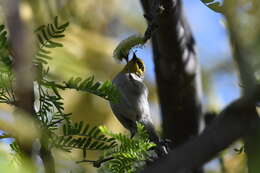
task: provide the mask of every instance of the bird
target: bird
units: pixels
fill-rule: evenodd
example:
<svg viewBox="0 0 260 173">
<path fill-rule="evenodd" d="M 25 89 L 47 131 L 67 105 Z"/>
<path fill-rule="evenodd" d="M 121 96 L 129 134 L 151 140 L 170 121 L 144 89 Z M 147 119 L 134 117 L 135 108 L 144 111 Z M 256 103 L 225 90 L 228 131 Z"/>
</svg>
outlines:
<svg viewBox="0 0 260 173">
<path fill-rule="evenodd" d="M 120 94 L 120 99 L 116 102 L 110 102 L 110 104 L 112 111 L 116 117 L 123 126 L 130 131 L 131 138 L 136 134 L 137 130 L 137 126 L 136 121 L 143 125 L 149 136 L 149 139 L 156 144 L 155 152 L 160 156 L 167 154 L 167 149 L 163 146 L 163 142 L 158 136 L 155 130 L 153 122 L 151 117 L 149 104 L 148 99 L 148 89 L 144 83 L 145 64 L 141 59 L 137 57 L 134 52 L 132 60 L 128 61 L 124 68 L 113 78 L 112 82 L 116 87 Z"/>
</svg>

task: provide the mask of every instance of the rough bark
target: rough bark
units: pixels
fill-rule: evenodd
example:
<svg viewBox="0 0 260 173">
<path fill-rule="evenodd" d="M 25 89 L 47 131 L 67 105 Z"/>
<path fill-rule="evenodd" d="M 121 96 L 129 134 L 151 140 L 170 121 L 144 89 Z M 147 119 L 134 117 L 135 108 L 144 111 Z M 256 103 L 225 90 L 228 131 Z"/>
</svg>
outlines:
<svg viewBox="0 0 260 173">
<path fill-rule="evenodd" d="M 156 25 L 157 29 L 152 36 L 152 41 L 156 78 L 159 98 L 162 115 L 162 123 L 163 135 L 164 137 L 173 141 L 173 147 L 181 146 L 191 138 L 198 135 L 199 129 L 199 124 L 201 113 L 201 92 L 200 70 L 194 47 L 195 43 L 191 31 L 183 13 L 182 4 L 181 0 L 141 0 L 142 5 L 149 25 Z M 198 167 L 192 170 L 193 173 L 203 171 Z"/>
<path fill-rule="evenodd" d="M 175 146 L 182 144 L 192 137 L 197 135 L 199 130 L 199 119 L 201 112 L 201 104 L 200 100 L 201 96 L 200 77 L 199 66 L 194 48 L 194 40 L 189 27 L 183 14 L 182 5 L 180 0 L 164 0 L 160 2 L 157 0 L 141 0 L 143 7 L 149 23 L 155 22 L 158 27 L 152 38 L 154 58 L 155 69 L 158 92 L 161 107 L 163 132 L 165 138 L 171 139 L 174 142 Z"/>
</svg>

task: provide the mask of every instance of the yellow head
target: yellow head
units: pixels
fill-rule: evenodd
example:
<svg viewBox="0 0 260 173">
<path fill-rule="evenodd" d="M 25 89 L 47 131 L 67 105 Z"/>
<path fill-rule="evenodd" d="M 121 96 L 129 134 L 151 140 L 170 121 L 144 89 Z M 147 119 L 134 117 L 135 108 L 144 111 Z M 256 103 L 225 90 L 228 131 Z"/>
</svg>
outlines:
<svg viewBox="0 0 260 173">
<path fill-rule="evenodd" d="M 124 73 L 134 73 L 140 77 L 143 77 L 144 76 L 145 68 L 144 62 L 140 59 L 134 54 L 133 58 L 128 62 L 122 71 Z"/>
</svg>

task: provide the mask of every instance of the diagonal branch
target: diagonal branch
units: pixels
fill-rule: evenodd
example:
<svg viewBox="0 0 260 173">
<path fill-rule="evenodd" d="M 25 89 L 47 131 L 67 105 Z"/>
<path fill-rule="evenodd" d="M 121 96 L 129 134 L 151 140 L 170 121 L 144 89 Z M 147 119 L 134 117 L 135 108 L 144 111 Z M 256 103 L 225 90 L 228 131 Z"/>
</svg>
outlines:
<svg viewBox="0 0 260 173">
<path fill-rule="evenodd" d="M 169 154 L 167 158 L 159 161 L 150 167 L 144 170 L 143 173 L 155 173 L 159 172 L 168 173 L 172 172 L 177 173 L 186 173 L 188 170 L 200 167 L 207 161 L 213 158 L 219 152 L 226 148 L 236 140 L 249 134 L 256 129 L 258 116 L 254 104 L 256 97 L 252 96 L 250 97 L 244 97 L 235 101 L 222 111 L 218 117 L 216 121 L 212 122 L 204 131 L 199 137 L 195 138 L 182 146 L 174 150 Z M 254 95 L 260 95 L 259 91 Z"/>
</svg>

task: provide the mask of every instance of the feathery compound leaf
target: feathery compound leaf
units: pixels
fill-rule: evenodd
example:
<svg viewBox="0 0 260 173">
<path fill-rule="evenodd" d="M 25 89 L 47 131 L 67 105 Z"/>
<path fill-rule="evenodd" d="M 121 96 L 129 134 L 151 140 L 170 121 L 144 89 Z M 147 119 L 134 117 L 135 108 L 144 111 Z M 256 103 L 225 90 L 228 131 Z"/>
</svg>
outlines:
<svg viewBox="0 0 260 173">
<path fill-rule="evenodd" d="M 48 130 L 52 131 L 56 130 L 59 126 L 61 126 L 63 122 L 69 122 L 70 117 L 70 114 L 68 114 L 64 113 L 64 109 L 63 98 L 62 98 L 54 84 L 50 82 L 48 83 L 43 80 L 43 81 L 38 82 L 37 89 L 38 93 L 38 97 L 36 97 L 36 102 L 37 104 L 35 106 L 36 110 L 36 114 L 41 122 L 43 127 L 48 129 Z"/>
<path fill-rule="evenodd" d="M 100 128 L 101 132 L 108 136 L 115 138 L 118 145 L 117 145 L 113 148 L 106 151 L 104 155 L 104 158 L 113 156 L 113 159 L 108 161 L 104 164 L 104 167 L 113 173 L 115 173 L 136 172 L 136 171 L 144 166 L 146 160 L 150 159 L 154 152 L 149 150 L 156 145 L 155 144 L 149 141 L 147 132 L 146 131 L 144 127 L 144 126 L 139 123 L 137 123 L 137 129 L 138 127 L 137 133 L 137 137 L 132 138 L 132 139 L 125 135 L 118 133 L 120 134 L 115 134 L 109 131 L 106 127 L 102 126 Z"/>
<path fill-rule="evenodd" d="M 220 2 L 216 2 L 206 5 L 212 10 L 216 12 L 221 13 L 223 12 L 223 8 Z"/>
<path fill-rule="evenodd" d="M 209 8 L 214 11 L 218 13 L 222 13 L 223 11 L 223 5 L 221 4 L 222 3 L 215 0 L 201 0 L 201 2 L 202 2 Z"/>
<path fill-rule="evenodd" d="M 214 0 L 200 0 L 204 3 L 210 3 L 214 2 Z"/>
<path fill-rule="evenodd" d="M 83 80 L 83 79 L 79 77 L 75 78 L 71 78 L 69 81 L 65 82 L 65 88 L 75 89 L 75 90 L 88 92 L 94 94 L 103 98 L 110 101 L 115 102 L 118 100 L 119 96 L 120 96 L 118 91 L 114 85 L 110 81 L 106 81 L 103 83 L 99 82 L 95 82 L 94 84 L 94 78 L 93 76 Z"/>
<path fill-rule="evenodd" d="M 10 55 L 9 47 L 7 41 L 7 32 L 4 25 L 0 25 L 0 70 L 2 71 L 6 71 L 6 72 L 11 70 L 12 61 Z"/>
<path fill-rule="evenodd" d="M 22 152 L 20 147 L 16 141 L 14 141 L 9 145 L 11 149 L 14 153 L 13 157 L 14 155 L 14 161 L 15 161 L 20 164 L 22 161 L 23 157 L 22 156 Z"/>
<path fill-rule="evenodd" d="M 58 19 L 59 20 L 57 15 L 54 20 L 54 24 L 55 26 L 58 30 L 62 30 L 69 26 L 69 22 L 64 23 L 64 24 L 59 25 Z"/>
<path fill-rule="evenodd" d="M 1 33 L 4 29 L 5 27 L 2 23 L 0 26 L 0 31 Z"/>
<path fill-rule="evenodd" d="M 36 29 L 35 30 L 34 32 L 36 33 L 38 39 L 39 45 L 39 50 L 37 54 L 34 56 L 36 56 L 34 64 L 47 64 L 47 60 L 53 59 L 48 55 L 45 54 L 50 54 L 51 52 L 45 49 L 50 49 L 58 47 L 63 47 L 63 44 L 57 41 L 60 37 L 61 38 L 66 36 L 63 34 L 68 26 L 69 26 L 69 22 L 67 22 L 63 24 L 59 24 L 58 19 L 57 15 L 54 20 L 53 24 L 42 25 Z"/>
<path fill-rule="evenodd" d="M 145 44 L 145 40 L 143 36 L 139 35 L 133 35 L 121 41 L 115 49 L 113 53 L 113 57 L 117 60 L 122 61 L 124 59 L 128 59 L 128 56 L 131 49 L 135 47 L 140 45 L 144 45 Z"/>
<path fill-rule="evenodd" d="M 72 122 L 64 124 L 63 127 L 63 136 L 56 136 L 56 137 L 53 142 L 55 147 L 60 148 L 69 151 L 72 149 L 81 149 L 83 153 L 83 156 L 86 156 L 86 150 L 101 150 L 110 149 L 114 147 L 115 147 L 114 139 L 106 137 L 105 138 L 103 134 L 100 134 L 100 129 L 95 126 L 91 128 L 89 128 L 89 124 L 85 124 L 82 121 L 78 123 L 72 123 Z"/>
<path fill-rule="evenodd" d="M 16 99 L 14 95 L 13 85 L 14 77 L 12 73 L 13 72 L 8 71 L 8 68 L 7 71 L 2 71 L 2 69 L 1 68 L 0 79 L 0 103 L 4 103 L 8 104 L 13 105 L 16 103 Z"/>
</svg>

